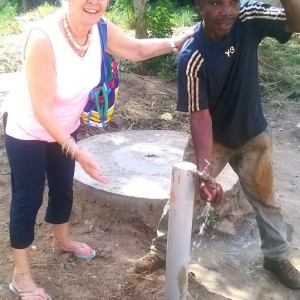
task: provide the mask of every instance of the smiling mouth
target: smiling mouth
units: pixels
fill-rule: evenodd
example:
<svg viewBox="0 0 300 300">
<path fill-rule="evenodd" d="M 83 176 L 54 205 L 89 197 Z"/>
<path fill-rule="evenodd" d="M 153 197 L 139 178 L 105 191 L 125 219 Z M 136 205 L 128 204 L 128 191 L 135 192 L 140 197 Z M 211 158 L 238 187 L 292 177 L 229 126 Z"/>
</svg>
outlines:
<svg viewBox="0 0 300 300">
<path fill-rule="evenodd" d="M 232 25 L 232 22 L 221 22 L 223 23 L 219 23 L 219 26 L 225 29 L 229 29 Z"/>
<path fill-rule="evenodd" d="M 85 12 L 95 14 L 99 11 L 96 10 L 90 9 L 84 9 Z"/>
</svg>

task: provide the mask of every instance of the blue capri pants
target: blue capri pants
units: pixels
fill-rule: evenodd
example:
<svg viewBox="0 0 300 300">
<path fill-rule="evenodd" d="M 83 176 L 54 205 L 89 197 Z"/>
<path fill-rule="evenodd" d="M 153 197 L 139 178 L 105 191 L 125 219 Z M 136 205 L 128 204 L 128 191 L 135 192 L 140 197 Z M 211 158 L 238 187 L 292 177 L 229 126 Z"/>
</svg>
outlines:
<svg viewBox="0 0 300 300">
<path fill-rule="evenodd" d="M 10 214 L 10 223 L 9 227 L 10 233 L 10 243 L 12 248 L 19 249 L 24 249 L 30 246 L 34 239 L 34 232 L 37 214 L 39 209 L 42 205 L 45 182 L 45 174 L 47 174 L 47 178 L 49 190 L 48 195 L 48 204 L 45 216 L 45 221 L 52 224 L 62 224 L 68 222 L 70 217 L 73 201 L 73 181 L 75 165 L 75 161 L 61 152 L 61 146 L 55 142 L 51 143 L 35 140 L 20 140 L 5 134 L 5 144 L 11 170 L 11 182 L 12 196 Z M 71 135 L 76 139 L 76 132 Z"/>
</svg>

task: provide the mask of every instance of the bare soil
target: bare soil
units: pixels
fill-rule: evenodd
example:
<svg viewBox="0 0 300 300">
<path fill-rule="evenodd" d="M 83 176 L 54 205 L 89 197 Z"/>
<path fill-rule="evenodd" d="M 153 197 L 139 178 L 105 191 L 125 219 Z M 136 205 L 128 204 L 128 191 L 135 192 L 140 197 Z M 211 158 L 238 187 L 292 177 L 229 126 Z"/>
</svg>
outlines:
<svg viewBox="0 0 300 300">
<path fill-rule="evenodd" d="M 87 261 L 76 259 L 67 254 L 59 256 L 53 254 L 51 247 L 51 227 L 43 221 L 47 196 L 46 186 L 44 204 L 39 213 L 36 224 L 36 238 L 31 249 L 32 268 L 37 282 L 44 287 L 54 300 L 73 300 L 77 299 L 98 300 L 120 299 L 125 300 L 163 300 L 165 273 L 163 269 L 152 274 L 137 275 L 133 271 L 133 262 L 147 252 L 155 234 L 140 220 L 131 222 L 118 219 L 91 218 L 84 220 L 73 214 L 70 222 L 71 234 L 75 239 L 86 242 L 97 249 L 98 256 L 94 259 Z M 193 276 L 189 277 L 189 291 L 194 299 L 217 300 L 229 299 L 236 300 L 300 300 L 300 292 L 291 290 L 278 283 L 277 278 L 262 268 L 262 257 L 259 247 L 259 238 L 253 212 L 238 209 L 221 218 L 212 228 L 207 229 L 200 249 L 193 252 L 193 261 L 200 261 L 198 266 L 192 265 Z M 289 240 L 292 246 L 290 258 L 295 266 L 300 270 L 300 251 L 299 247 L 300 235 L 299 217 L 300 205 L 300 103 L 283 101 L 277 97 L 271 101 L 264 103 L 265 112 L 274 133 L 274 164 L 276 175 L 276 191 L 281 200 L 283 212 L 287 224 Z M 154 129 L 168 129 L 188 132 L 189 128 L 188 115 L 175 112 L 176 100 L 176 86 L 174 82 L 131 74 L 121 74 L 120 96 L 113 119 L 106 131 Z M 1 163 L 0 171 L 0 299 L 9 300 L 17 298 L 8 290 L 13 268 L 13 261 L 10 249 L 8 230 L 10 197 L 10 170 L 7 164 Z M 97 129 L 88 128 L 82 125 L 79 131 L 79 139 L 103 133 Z M 2 55 L 1 62 L 6 61 L 10 63 L 7 48 L 1 50 Z M 4 148 L 3 131 L 0 133 L 0 150 Z M 0 100 L 4 98 L 6 93 L 0 93 Z M 18 45 L 19 40 L 15 40 L 11 43 Z M 198 232 L 194 230 L 193 237 Z"/>
<path fill-rule="evenodd" d="M 51 227 L 43 221 L 43 217 L 47 200 L 47 188 L 46 187 L 44 204 L 39 213 L 36 225 L 36 238 L 31 250 L 32 265 L 36 280 L 56 300 L 73 300 L 77 299 L 100 300 L 122 299 L 127 300 L 154 300 L 163 299 L 164 280 L 165 271 L 161 270 L 153 274 L 136 275 L 133 271 L 134 261 L 147 252 L 154 234 L 143 222 L 126 222 L 120 219 L 106 219 L 94 218 L 83 220 L 72 214 L 71 221 L 71 233 L 74 238 L 88 243 L 97 249 L 98 255 L 95 259 L 87 261 L 76 259 L 67 254 L 59 256 L 53 254 L 51 247 Z M 189 291 L 195 299 L 217 300 L 222 299 L 246 300 L 258 299 L 263 300 L 300 299 L 300 293 L 289 289 L 278 283 L 276 277 L 261 268 L 262 257 L 259 248 L 259 241 L 253 213 L 241 212 L 236 215 L 234 211 L 217 222 L 214 227 L 207 230 L 204 240 L 205 245 L 200 252 L 195 254 L 203 258 L 202 270 L 193 270 L 196 278 L 191 276 L 189 282 Z M 276 184 L 276 189 L 282 201 L 283 212 L 286 218 L 292 250 L 291 257 L 294 264 L 300 269 L 300 252 L 299 248 L 300 232 L 299 224 L 300 162 L 300 136 L 298 127 L 300 111 L 300 103 L 292 102 L 273 101 L 265 104 L 265 111 L 274 133 Z M 188 120 L 186 115 L 175 113 L 176 83 L 153 78 L 144 77 L 130 74 L 121 76 L 121 94 L 114 118 L 107 131 L 151 128 L 158 129 L 188 130 Z M 8 229 L 10 196 L 10 173 L 8 165 L 2 163 L 0 174 L 0 299 L 15 299 L 7 287 L 11 279 L 13 264 L 9 243 Z M 99 131 L 81 126 L 79 135 L 81 139 L 99 133 Z M 228 244 L 240 243 L 235 253 L 229 252 Z M 251 240 L 251 248 L 245 246 L 245 241 Z M 215 285 L 222 280 L 224 284 Z M 3 148 L 3 138 L 0 146 Z"/>
</svg>

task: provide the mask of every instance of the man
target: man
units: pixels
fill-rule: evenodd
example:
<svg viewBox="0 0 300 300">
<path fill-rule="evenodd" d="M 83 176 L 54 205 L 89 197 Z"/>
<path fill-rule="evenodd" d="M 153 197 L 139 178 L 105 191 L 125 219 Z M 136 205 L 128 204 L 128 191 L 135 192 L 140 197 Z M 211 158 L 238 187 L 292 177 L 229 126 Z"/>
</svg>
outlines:
<svg viewBox="0 0 300 300">
<path fill-rule="evenodd" d="M 261 238 L 261 248 L 264 255 L 264 268 L 275 273 L 283 284 L 293 289 L 300 288 L 300 275 L 286 257 L 290 246 L 286 238 L 285 224 L 274 194 L 272 158 L 272 136 L 262 111 L 259 87 L 257 49 L 260 42 L 266 36 L 273 37 L 281 43 L 287 42 L 291 36 L 291 32 L 300 32 L 300 0 L 281 0 L 284 10 L 256 2 L 246 2 L 241 5 L 238 0 L 195 0 L 196 7 L 202 12 L 203 20 L 195 29 L 195 34 L 186 44 L 180 53 L 178 65 L 178 110 L 190 112 L 191 137 L 185 149 L 184 160 L 195 162 L 200 172 L 205 168 L 207 159 L 211 164 L 208 170 L 211 176 L 216 177 L 228 162 L 239 177 L 244 194 L 254 209 Z M 151 272 L 165 265 L 168 218 L 168 204 L 167 204 L 157 230 L 158 235 L 153 241 L 150 252 L 135 263 L 135 273 Z M 213 186 L 210 182 L 200 178 L 199 186 L 201 198 L 214 202 L 222 195 L 221 186 Z"/>
</svg>

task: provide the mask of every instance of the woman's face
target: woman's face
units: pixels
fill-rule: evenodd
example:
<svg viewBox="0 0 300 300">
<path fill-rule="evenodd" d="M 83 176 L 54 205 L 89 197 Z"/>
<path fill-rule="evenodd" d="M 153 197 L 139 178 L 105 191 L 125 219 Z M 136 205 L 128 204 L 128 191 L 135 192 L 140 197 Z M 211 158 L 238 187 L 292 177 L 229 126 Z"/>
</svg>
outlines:
<svg viewBox="0 0 300 300">
<path fill-rule="evenodd" d="M 84 26 L 91 26 L 99 21 L 100 19 L 104 14 L 108 4 L 109 0 L 68 0 L 69 4 L 69 15 L 75 22 L 75 20 L 80 23 Z"/>
</svg>

